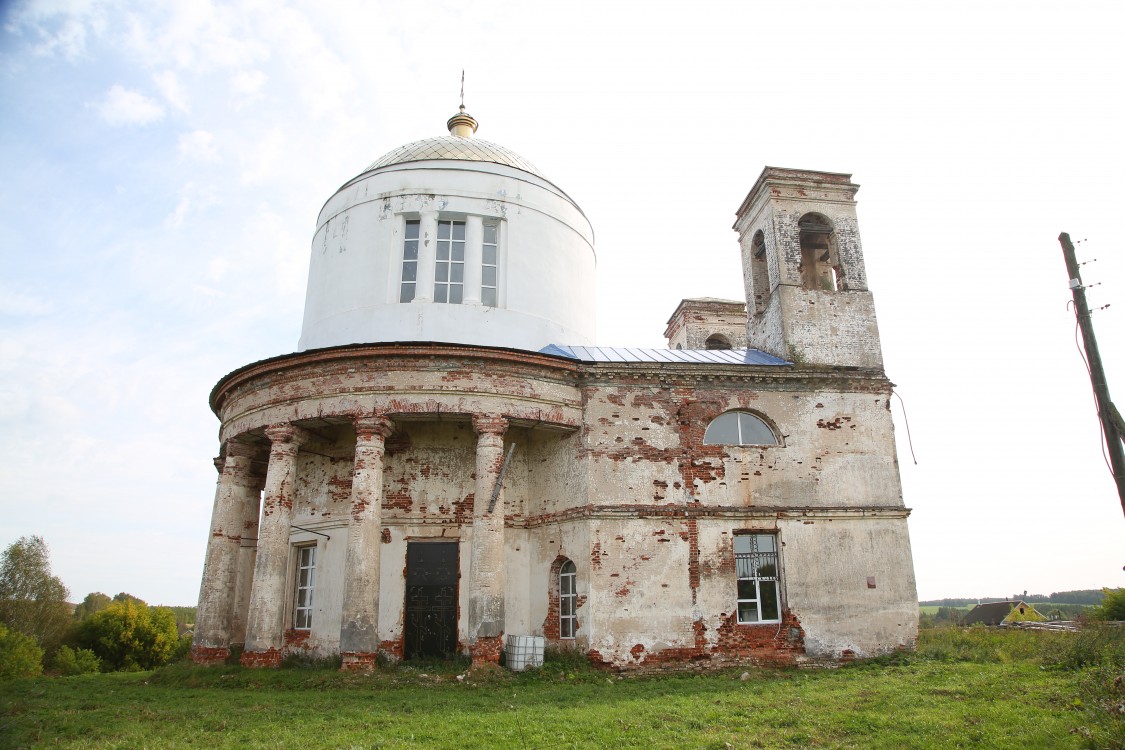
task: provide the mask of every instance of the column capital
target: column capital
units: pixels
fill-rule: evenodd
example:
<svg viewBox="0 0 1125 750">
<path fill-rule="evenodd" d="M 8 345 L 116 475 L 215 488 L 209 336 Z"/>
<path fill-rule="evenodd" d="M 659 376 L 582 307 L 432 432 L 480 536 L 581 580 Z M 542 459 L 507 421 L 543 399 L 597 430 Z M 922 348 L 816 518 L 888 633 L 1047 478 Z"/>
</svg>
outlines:
<svg viewBox="0 0 1125 750">
<path fill-rule="evenodd" d="M 226 441 L 226 449 L 225 454 L 228 458 L 234 456 L 251 459 L 257 458 L 260 451 L 259 446 L 234 439 Z"/>
<path fill-rule="evenodd" d="M 380 435 L 384 440 L 392 434 L 394 426 L 392 421 L 385 415 L 381 414 L 356 417 L 354 422 L 357 438 L 362 437 L 370 438 L 376 435 Z"/>
<path fill-rule="evenodd" d="M 500 436 L 504 435 L 509 425 L 508 421 L 505 417 L 497 415 L 473 415 L 472 422 L 474 431 L 479 435 L 491 434 Z"/>
<path fill-rule="evenodd" d="M 289 444 L 294 447 L 298 447 L 307 441 L 311 436 L 306 431 L 292 423 L 277 423 L 269 426 L 265 428 L 264 432 L 274 446 L 281 444 Z"/>
</svg>

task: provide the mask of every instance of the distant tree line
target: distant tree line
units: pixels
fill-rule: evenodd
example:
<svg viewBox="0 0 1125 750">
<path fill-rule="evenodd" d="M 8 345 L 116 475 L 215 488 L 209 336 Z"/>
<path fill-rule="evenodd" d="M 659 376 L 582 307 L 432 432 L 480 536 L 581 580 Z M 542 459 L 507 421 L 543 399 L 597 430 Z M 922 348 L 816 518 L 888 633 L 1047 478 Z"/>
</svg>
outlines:
<svg viewBox="0 0 1125 750">
<path fill-rule="evenodd" d="M 41 675 L 45 669 L 54 673 L 68 675 L 84 673 L 151 669 L 186 655 L 189 649 L 195 610 L 189 607 L 150 607 L 142 600 L 123 591 L 112 598 L 101 592 L 90 593 L 74 608 L 65 601 L 70 594 L 62 581 L 51 573 L 48 547 L 40 536 L 20 538 L 7 548 L 0 559 L 0 679 Z"/>
<path fill-rule="evenodd" d="M 1018 599 L 1030 604 L 1046 603 L 1069 604 L 1092 606 L 1101 605 L 1106 590 L 1100 589 L 1055 592 L 1049 595 L 1037 594 L 1011 595 L 994 597 L 950 598 L 920 601 L 920 606 L 933 606 L 962 607 L 985 602 Z"/>
</svg>

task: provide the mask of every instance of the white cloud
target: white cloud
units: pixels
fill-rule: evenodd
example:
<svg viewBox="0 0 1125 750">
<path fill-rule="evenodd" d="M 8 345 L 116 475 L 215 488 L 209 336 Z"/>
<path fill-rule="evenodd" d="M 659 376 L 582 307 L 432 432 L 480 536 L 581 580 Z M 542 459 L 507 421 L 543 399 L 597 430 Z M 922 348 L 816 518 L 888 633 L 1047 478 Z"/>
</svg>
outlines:
<svg viewBox="0 0 1125 750">
<path fill-rule="evenodd" d="M 242 167 L 241 178 L 244 183 L 251 184 L 262 183 L 276 175 L 287 143 L 287 139 L 280 129 L 274 128 L 260 135 L 255 144 L 242 155 Z"/>
<path fill-rule="evenodd" d="M 165 100 L 174 108 L 185 113 L 190 111 L 190 107 L 186 99 L 185 93 L 174 71 L 167 70 L 153 76 L 153 79 Z"/>
<path fill-rule="evenodd" d="M 164 108 L 156 101 L 138 92 L 126 89 L 116 83 L 109 91 L 99 108 L 101 116 L 108 124 L 116 126 L 137 124 L 141 125 L 160 120 L 164 117 Z"/>
<path fill-rule="evenodd" d="M 217 281 L 221 281 L 226 274 L 230 266 L 229 260 L 224 257 L 214 257 L 208 264 L 207 269 L 208 277 L 212 280 Z"/>
<path fill-rule="evenodd" d="M 217 197 L 214 190 L 207 186 L 199 186 L 194 183 L 187 183 L 181 190 L 177 205 L 173 212 L 165 218 L 164 225 L 169 228 L 177 228 L 181 226 L 188 215 L 192 213 L 197 213 L 216 203 Z"/>
<path fill-rule="evenodd" d="M 133 15 L 128 19 L 127 46 L 149 66 L 168 66 L 202 72 L 220 69 L 244 67 L 269 57 L 269 49 L 256 38 L 257 21 L 252 16 L 256 8 L 236 5 L 218 7 L 207 0 L 181 0 L 168 4 L 156 11 Z"/>
<path fill-rule="evenodd" d="M 102 3 L 97 0 L 42 0 L 38 2 L 26 2 L 13 9 L 9 21 L 4 28 L 11 33 L 20 34 L 25 29 L 31 30 L 40 41 L 33 48 L 33 54 L 45 57 L 61 56 L 74 62 L 85 54 L 90 33 L 97 35 L 105 31 L 106 21 Z"/>
<path fill-rule="evenodd" d="M 215 145 L 215 139 L 211 132 L 204 130 L 196 130 L 189 133 L 184 133 L 179 136 L 177 147 L 181 159 L 209 163 L 217 163 L 221 161 Z"/>
<path fill-rule="evenodd" d="M 14 290 L 5 286 L 0 286 L 0 315 L 19 316 L 29 317 L 47 315 L 54 309 L 50 301 L 29 293 Z"/>
<path fill-rule="evenodd" d="M 236 96 L 245 97 L 252 97 L 260 93 L 268 77 L 260 70 L 245 70 L 237 72 L 231 79 L 231 87 L 232 91 Z"/>
</svg>

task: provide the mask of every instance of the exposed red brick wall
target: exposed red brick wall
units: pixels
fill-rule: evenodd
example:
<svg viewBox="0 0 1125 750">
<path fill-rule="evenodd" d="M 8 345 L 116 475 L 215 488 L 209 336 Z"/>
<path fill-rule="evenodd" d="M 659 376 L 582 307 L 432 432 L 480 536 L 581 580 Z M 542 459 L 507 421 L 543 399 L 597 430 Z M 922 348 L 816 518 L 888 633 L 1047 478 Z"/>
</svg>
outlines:
<svg viewBox="0 0 1125 750">
<path fill-rule="evenodd" d="M 191 651 L 192 659 L 195 664 L 207 666 L 222 664 L 226 662 L 230 655 L 230 649 L 223 647 L 216 647 L 192 646 Z"/>
<path fill-rule="evenodd" d="M 380 642 L 379 647 L 379 651 L 388 655 L 398 660 L 404 659 L 404 639 L 386 640 Z"/>
<path fill-rule="evenodd" d="M 243 667 L 252 668 L 276 668 L 280 667 L 282 659 L 282 654 L 280 650 L 272 648 L 268 650 L 260 652 L 244 651 L 240 658 L 240 662 Z"/>
<path fill-rule="evenodd" d="M 502 633 L 500 636 L 480 638 L 475 643 L 470 646 L 470 653 L 473 667 L 485 664 L 499 664 L 500 655 L 503 651 L 504 637 Z"/>
<path fill-rule="evenodd" d="M 784 610 L 781 624 L 737 624 L 737 614 L 731 613 L 717 629 L 718 639 L 716 651 L 727 657 L 746 659 L 762 664 L 781 665 L 793 664 L 798 656 L 804 654 L 804 634 L 800 622 L 790 610 Z"/>
<path fill-rule="evenodd" d="M 341 664 L 340 671 L 369 672 L 373 671 L 376 665 L 377 654 L 373 652 L 341 652 Z"/>
<path fill-rule="evenodd" d="M 307 642 L 312 634 L 310 630 L 287 629 L 284 633 L 284 643 L 286 651 L 292 651 L 296 649 L 303 649 L 307 648 Z"/>
</svg>

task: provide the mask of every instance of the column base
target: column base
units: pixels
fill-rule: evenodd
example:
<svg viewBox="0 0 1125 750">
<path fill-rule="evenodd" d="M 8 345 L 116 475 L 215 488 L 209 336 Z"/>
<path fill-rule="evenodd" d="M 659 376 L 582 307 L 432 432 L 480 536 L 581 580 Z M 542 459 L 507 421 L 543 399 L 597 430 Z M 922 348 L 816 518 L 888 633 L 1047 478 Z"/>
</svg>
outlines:
<svg viewBox="0 0 1125 750">
<path fill-rule="evenodd" d="M 504 647 L 504 635 L 478 638 L 476 642 L 470 645 L 470 654 L 473 667 L 481 666 L 489 664 L 499 664 L 500 657 Z"/>
<path fill-rule="evenodd" d="M 191 649 L 191 656 L 192 660 L 196 665 L 207 666 L 211 666 L 224 664 L 230 656 L 230 649 L 226 647 L 215 647 L 197 646 L 193 645 Z"/>
<path fill-rule="evenodd" d="M 244 651 L 240 658 L 240 662 L 243 667 L 252 668 L 276 668 L 280 667 L 282 659 L 282 652 L 274 647 L 267 650 L 255 652 L 251 651 Z"/>
<path fill-rule="evenodd" d="M 372 672 L 376 669 L 377 652 L 341 652 L 341 664 L 340 671 L 353 672 Z"/>
</svg>

